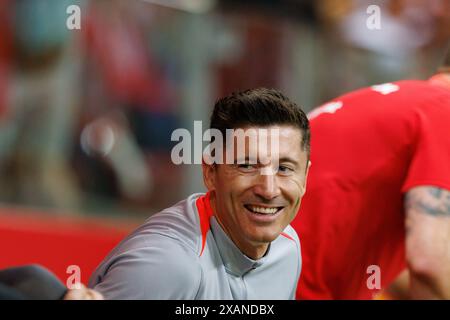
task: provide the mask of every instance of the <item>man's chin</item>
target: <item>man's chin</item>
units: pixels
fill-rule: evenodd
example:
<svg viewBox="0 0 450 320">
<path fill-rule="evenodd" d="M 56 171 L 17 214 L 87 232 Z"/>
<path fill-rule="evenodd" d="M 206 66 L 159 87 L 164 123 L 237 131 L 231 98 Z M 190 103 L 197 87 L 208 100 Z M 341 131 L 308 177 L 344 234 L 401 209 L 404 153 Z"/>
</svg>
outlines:
<svg viewBox="0 0 450 320">
<path fill-rule="evenodd" d="M 281 233 L 282 232 L 272 231 L 267 231 L 263 232 L 260 232 L 256 234 L 252 234 L 249 238 L 255 245 L 261 245 L 268 244 L 274 241 Z"/>
</svg>

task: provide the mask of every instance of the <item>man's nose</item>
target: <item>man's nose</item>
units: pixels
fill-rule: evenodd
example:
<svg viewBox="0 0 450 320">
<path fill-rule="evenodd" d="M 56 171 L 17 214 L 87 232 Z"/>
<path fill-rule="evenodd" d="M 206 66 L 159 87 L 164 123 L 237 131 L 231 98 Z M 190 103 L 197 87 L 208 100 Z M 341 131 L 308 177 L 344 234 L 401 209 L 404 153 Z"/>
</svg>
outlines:
<svg viewBox="0 0 450 320">
<path fill-rule="evenodd" d="M 254 188 L 254 192 L 258 195 L 265 199 L 270 200 L 280 195 L 280 191 L 279 186 L 277 180 L 277 176 L 274 174 L 259 174 L 257 179 L 258 179 L 257 183 Z"/>
</svg>

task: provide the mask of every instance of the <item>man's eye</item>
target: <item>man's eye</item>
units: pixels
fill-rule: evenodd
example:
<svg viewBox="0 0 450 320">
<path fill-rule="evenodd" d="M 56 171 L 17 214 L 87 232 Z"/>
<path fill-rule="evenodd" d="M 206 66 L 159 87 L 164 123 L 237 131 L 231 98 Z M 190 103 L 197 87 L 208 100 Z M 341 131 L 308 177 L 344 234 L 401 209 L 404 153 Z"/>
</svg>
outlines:
<svg viewBox="0 0 450 320">
<path fill-rule="evenodd" d="M 278 169 L 280 173 L 287 174 L 289 174 L 293 172 L 293 169 L 289 167 L 285 166 L 279 166 L 279 169 Z"/>
<path fill-rule="evenodd" d="M 245 170 L 247 171 L 252 170 L 255 168 L 255 165 L 249 164 L 239 164 L 236 166 L 240 169 Z"/>
</svg>

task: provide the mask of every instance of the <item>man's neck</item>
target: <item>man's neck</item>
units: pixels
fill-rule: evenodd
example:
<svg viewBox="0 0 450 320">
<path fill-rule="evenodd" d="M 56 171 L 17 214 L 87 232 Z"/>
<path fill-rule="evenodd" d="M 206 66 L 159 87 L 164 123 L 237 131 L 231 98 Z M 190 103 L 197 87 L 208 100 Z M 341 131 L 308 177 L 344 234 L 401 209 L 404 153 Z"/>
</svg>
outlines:
<svg viewBox="0 0 450 320">
<path fill-rule="evenodd" d="M 212 209 L 215 214 L 216 219 L 222 229 L 226 234 L 239 249 L 241 252 L 251 259 L 257 260 L 263 257 L 266 253 L 270 244 L 264 243 L 252 243 L 248 244 L 244 243 L 240 239 L 233 237 L 233 235 L 222 222 L 219 214 L 218 216 L 215 203 L 215 199 L 212 195 L 210 198 L 210 204 Z"/>
<path fill-rule="evenodd" d="M 450 72 L 441 72 L 443 73 L 438 73 L 431 77 L 429 80 L 432 84 L 442 87 L 446 88 L 446 89 L 450 90 Z"/>
</svg>

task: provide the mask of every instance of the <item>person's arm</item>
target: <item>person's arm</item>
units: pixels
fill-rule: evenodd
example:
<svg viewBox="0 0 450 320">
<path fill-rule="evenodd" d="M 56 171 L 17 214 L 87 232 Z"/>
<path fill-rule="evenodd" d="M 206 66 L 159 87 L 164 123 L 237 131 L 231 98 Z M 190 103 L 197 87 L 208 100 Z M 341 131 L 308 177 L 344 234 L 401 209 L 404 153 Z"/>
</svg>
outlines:
<svg viewBox="0 0 450 320">
<path fill-rule="evenodd" d="M 63 298 L 63 300 L 104 300 L 102 294 L 92 289 L 87 288 L 82 284 L 80 283 L 78 289 L 69 289 Z"/>
<path fill-rule="evenodd" d="M 391 283 L 387 288 L 382 290 L 377 296 L 377 299 L 384 300 L 409 300 L 410 298 L 409 281 L 410 277 L 408 269 L 405 269 L 399 274 L 395 280 L 391 282 Z"/>
<path fill-rule="evenodd" d="M 406 194 L 405 200 L 406 220 L 406 255 L 407 263 L 410 275 L 410 297 L 413 299 L 450 299 L 450 191 L 436 187 L 426 186 L 411 188 Z"/>
</svg>

